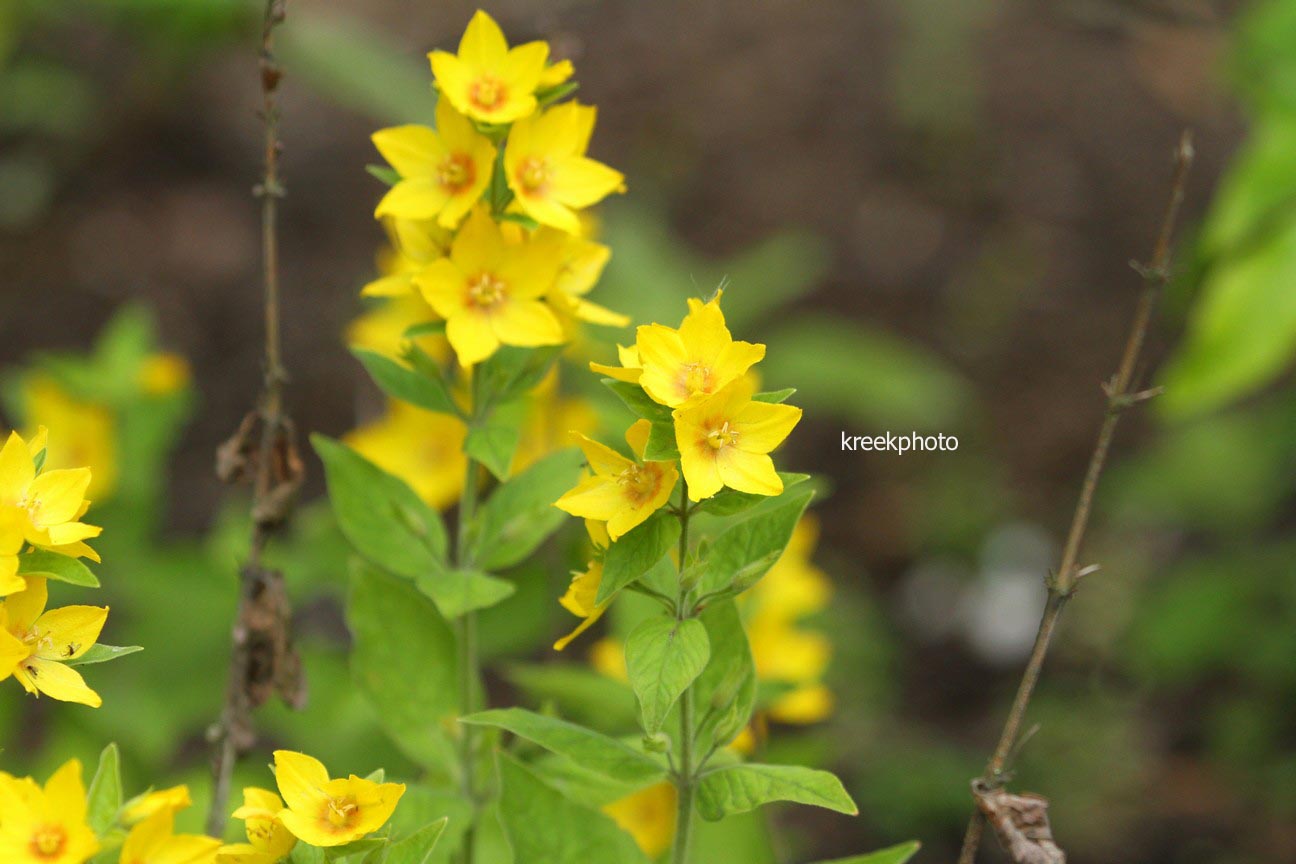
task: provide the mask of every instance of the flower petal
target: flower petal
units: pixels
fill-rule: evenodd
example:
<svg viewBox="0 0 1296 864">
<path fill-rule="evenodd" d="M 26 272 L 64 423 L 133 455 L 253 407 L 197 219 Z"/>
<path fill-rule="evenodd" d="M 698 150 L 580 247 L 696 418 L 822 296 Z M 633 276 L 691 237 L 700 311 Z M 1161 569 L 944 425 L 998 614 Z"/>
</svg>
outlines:
<svg viewBox="0 0 1296 864">
<path fill-rule="evenodd" d="M 438 216 L 450 198 L 449 194 L 436 180 L 426 177 L 415 177 L 402 180 L 388 190 L 375 208 L 375 217 L 379 218 L 387 216 L 409 219 L 426 219 Z"/>
<path fill-rule="evenodd" d="M 43 614 L 35 623 L 38 639 L 35 654 L 42 659 L 65 662 L 82 656 L 95 644 L 105 624 L 109 611 L 107 607 L 79 606 L 68 606 L 51 610 Z"/>
<path fill-rule="evenodd" d="M 734 447 L 724 447 L 719 450 L 716 462 L 720 478 L 726 486 L 746 493 L 771 496 L 781 494 L 783 490 L 783 484 L 776 472 L 772 460 L 768 455 L 746 452 Z"/>
<path fill-rule="evenodd" d="M 290 809 L 306 812 L 310 812 L 318 806 L 323 797 L 323 789 L 329 780 L 326 768 L 320 761 L 302 753 L 277 749 L 274 753 L 274 765 L 277 784 L 280 794 Z"/>
<path fill-rule="evenodd" d="M 467 307 L 447 319 L 446 334 L 462 365 L 471 366 L 493 355 L 500 345 L 500 341 L 495 332 L 490 316 L 474 308 Z"/>
<path fill-rule="evenodd" d="M 490 319 L 496 337 L 504 344 L 522 346 L 534 346 L 560 344 L 563 340 L 562 327 L 550 308 L 539 301 L 513 299 L 501 304 L 491 312 Z"/>
<path fill-rule="evenodd" d="M 437 163 L 447 155 L 447 146 L 432 128 L 418 124 L 408 124 L 382 129 L 372 134 L 371 138 L 377 150 L 404 179 L 433 177 Z"/>
<path fill-rule="evenodd" d="M 57 700 L 87 705 L 91 707 L 101 707 L 102 698 L 94 691 L 88 687 L 78 671 L 59 662 L 33 657 L 23 663 L 15 675 L 21 682 L 26 679 L 24 686 L 28 686 Z"/>
</svg>

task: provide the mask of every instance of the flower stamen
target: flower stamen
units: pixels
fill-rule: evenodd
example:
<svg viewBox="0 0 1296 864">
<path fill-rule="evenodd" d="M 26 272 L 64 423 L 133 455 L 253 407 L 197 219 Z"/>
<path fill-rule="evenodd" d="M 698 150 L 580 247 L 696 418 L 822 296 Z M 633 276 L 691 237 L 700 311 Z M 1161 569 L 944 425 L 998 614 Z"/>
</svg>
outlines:
<svg viewBox="0 0 1296 864">
<path fill-rule="evenodd" d="M 491 273 L 483 272 L 469 278 L 467 284 L 468 296 L 467 301 L 469 305 L 484 310 L 490 310 L 506 299 L 506 283 Z"/>
<path fill-rule="evenodd" d="M 484 76 L 474 81 L 469 87 L 469 100 L 478 108 L 488 112 L 507 100 L 508 91 L 506 86 L 498 79 L 488 76 Z"/>
</svg>

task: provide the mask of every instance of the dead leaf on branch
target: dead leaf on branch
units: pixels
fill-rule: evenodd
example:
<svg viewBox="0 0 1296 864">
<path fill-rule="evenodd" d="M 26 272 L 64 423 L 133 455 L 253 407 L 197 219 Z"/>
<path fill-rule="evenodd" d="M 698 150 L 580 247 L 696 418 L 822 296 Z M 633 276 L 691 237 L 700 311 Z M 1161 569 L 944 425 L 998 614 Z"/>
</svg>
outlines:
<svg viewBox="0 0 1296 864">
<path fill-rule="evenodd" d="M 268 528 L 282 524 L 289 515 L 304 477 L 304 464 L 297 449 L 295 427 L 291 420 L 285 417 L 278 420 L 268 448 L 270 469 L 264 476 L 260 469 L 266 422 L 261 412 L 253 411 L 244 417 L 235 433 L 218 447 L 216 453 L 216 474 L 221 481 L 230 484 L 251 484 L 255 487 L 252 517 L 257 525 Z"/>
<path fill-rule="evenodd" d="M 974 782 L 973 791 L 978 807 L 992 827 L 1002 846 L 1015 864 L 1065 864 L 1066 856 L 1053 840 L 1047 813 L 1048 800 L 1042 796 L 1030 794 L 1016 795 L 1000 788 L 987 788 L 981 782 Z"/>
<path fill-rule="evenodd" d="M 306 692 L 301 661 L 294 647 L 291 626 L 291 610 L 284 585 L 282 574 L 274 570 L 248 567 L 243 574 L 244 594 L 240 604 L 239 633 L 247 704 L 252 708 L 262 705 L 277 693 L 286 704 L 296 709 L 304 707 Z"/>
</svg>

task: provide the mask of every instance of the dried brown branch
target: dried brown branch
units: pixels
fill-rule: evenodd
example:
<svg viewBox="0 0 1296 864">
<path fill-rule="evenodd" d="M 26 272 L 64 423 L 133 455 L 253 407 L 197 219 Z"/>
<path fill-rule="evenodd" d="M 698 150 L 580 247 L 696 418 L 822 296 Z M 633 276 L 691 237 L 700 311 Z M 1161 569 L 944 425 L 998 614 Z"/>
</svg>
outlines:
<svg viewBox="0 0 1296 864">
<path fill-rule="evenodd" d="M 1156 302 L 1169 278 L 1172 241 L 1194 154 L 1191 132 L 1184 131 L 1175 153 L 1175 165 L 1169 200 L 1149 265 L 1134 264 L 1143 281 L 1130 330 L 1116 374 L 1102 385 L 1108 405 L 1083 482 L 1057 572 L 1047 579 L 1048 596 L 1035 641 L 1000 738 L 982 776 L 976 782 L 983 791 L 1001 788 L 1008 758 L 1019 738 L 1024 719 L 1060 617 L 1081 578 L 1093 569 L 1079 567 L 1079 557 L 1092 509 L 1095 492 L 1107 460 L 1117 423 L 1125 409 L 1154 397 L 1158 390 L 1137 390 L 1134 378 Z M 973 864 L 983 831 L 982 811 L 978 810 L 970 820 L 958 860 L 959 864 Z"/>
<path fill-rule="evenodd" d="M 259 408 L 244 418 L 235 434 L 217 450 L 217 474 L 229 483 L 249 482 L 252 487 L 252 533 L 248 560 L 240 572 L 240 600 L 233 631 L 230 670 L 224 709 L 209 735 L 213 745 L 213 796 L 207 822 L 208 834 L 219 837 L 224 833 L 231 779 L 236 761 L 256 741 L 251 712 L 277 693 L 293 707 L 300 707 L 305 697 L 301 666 L 291 643 L 291 613 L 281 573 L 262 566 L 262 557 L 270 535 L 286 522 L 302 480 L 303 465 L 296 447 L 294 427 L 283 406 L 283 386 L 286 378 L 281 350 L 277 220 L 278 200 L 283 196 L 278 167 L 279 150 L 277 94 L 282 72 L 273 54 L 275 28 L 284 20 L 286 0 L 268 0 L 263 21 L 260 77 L 265 144 L 263 181 L 253 191 L 261 201 L 265 331 L 264 377 Z"/>
</svg>

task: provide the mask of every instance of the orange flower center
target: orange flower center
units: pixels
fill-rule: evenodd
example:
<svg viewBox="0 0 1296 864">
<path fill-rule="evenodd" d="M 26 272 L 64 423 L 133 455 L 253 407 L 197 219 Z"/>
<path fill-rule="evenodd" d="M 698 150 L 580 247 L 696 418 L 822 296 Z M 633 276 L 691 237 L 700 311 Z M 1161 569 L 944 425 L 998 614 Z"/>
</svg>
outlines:
<svg viewBox="0 0 1296 864">
<path fill-rule="evenodd" d="M 29 849 L 33 856 L 39 859 L 54 860 L 61 855 L 67 845 L 67 835 L 65 829 L 60 825 L 45 825 L 38 828 L 33 834 L 29 845 Z"/>
<path fill-rule="evenodd" d="M 522 160 L 515 173 L 516 179 L 524 192 L 534 195 L 543 193 L 546 189 L 551 178 L 552 172 L 548 161 L 540 157 L 532 156 Z"/>
<path fill-rule="evenodd" d="M 450 155 L 437 166 L 437 178 L 440 185 L 452 194 L 457 194 L 470 187 L 475 179 L 475 167 L 469 155 L 462 153 L 456 153 Z"/>
<path fill-rule="evenodd" d="M 359 808 L 353 796 L 343 796 L 345 797 L 327 799 L 325 810 L 325 817 L 330 826 L 337 828 L 349 827 L 356 817 Z"/>
<path fill-rule="evenodd" d="M 508 91 L 505 85 L 497 79 L 489 76 L 484 76 L 472 82 L 469 88 L 469 98 L 476 108 L 489 111 L 498 107 L 507 100 Z"/>
<path fill-rule="evenodd" d="M 652 498 L 660 488 L 661 478 L 660 472 L 652 467 L 637 464 L 629 467 L 617 475 L 616 482 L 625 492 L 627 497 L 634 505 L 639 506 Z"/>
<path fill-rule="evenodd" d="M 479 309 L 486 310 L 493 308 L 505 300 L 506 296 L 506 284 L 492 273 L 482 272 L 470 278 L 467 284 L 468 304 Z"/>
<path fill-rule="evenodd" d="M 739 437 L 737 430 L 731 427 L 730 423 L 726 420 L 720 426 L 712 426 L 707 432 L 705 440 L 708 446 L 712 449 L 718 451 L 724 448 L 736 445 Z"/>
</svg>

